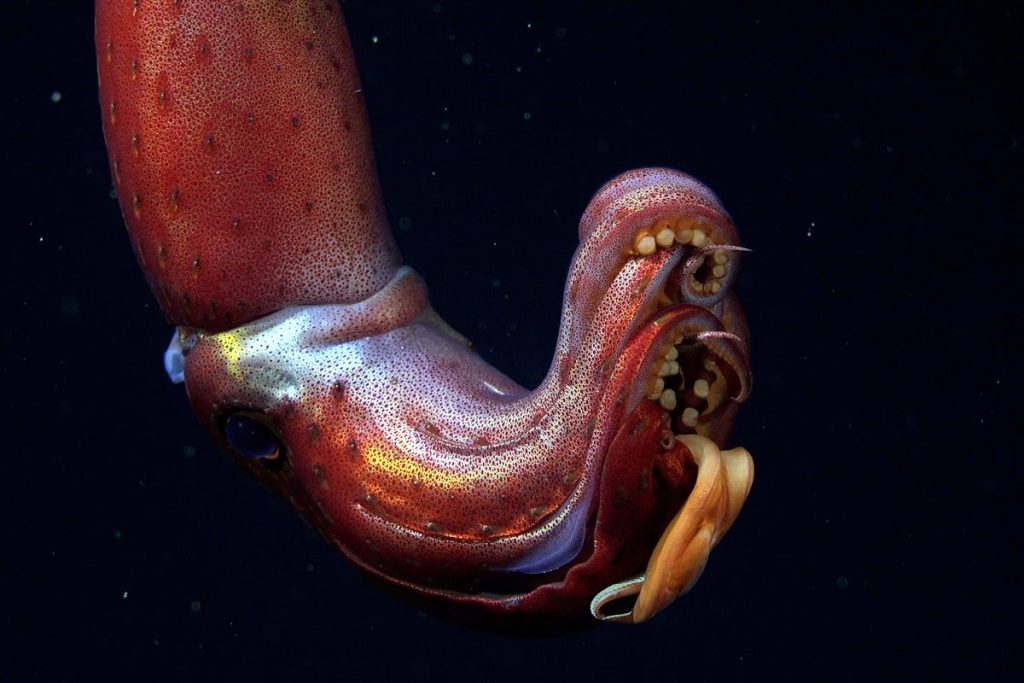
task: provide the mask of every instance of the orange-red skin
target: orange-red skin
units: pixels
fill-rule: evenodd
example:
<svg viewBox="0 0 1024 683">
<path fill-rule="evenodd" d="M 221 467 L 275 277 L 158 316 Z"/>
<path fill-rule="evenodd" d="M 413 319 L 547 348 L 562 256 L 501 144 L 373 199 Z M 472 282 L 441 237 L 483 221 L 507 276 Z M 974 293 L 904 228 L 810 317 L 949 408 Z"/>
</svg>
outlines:
<svg viewBox="0 0 1024 683">
<path fill-rule="evenodd" d="M 294 304 L 341 303 L 362 300 L 382 288 L 401 262 L 388 227 L 376 174 L 361 87 L 339 8 L 334 2 L 122 0 L 102 0 L 96 4 L 96 39 L 103 124 L 115 186 L 137 257 L 170 323 L 218 332 Z"/>
</svg>

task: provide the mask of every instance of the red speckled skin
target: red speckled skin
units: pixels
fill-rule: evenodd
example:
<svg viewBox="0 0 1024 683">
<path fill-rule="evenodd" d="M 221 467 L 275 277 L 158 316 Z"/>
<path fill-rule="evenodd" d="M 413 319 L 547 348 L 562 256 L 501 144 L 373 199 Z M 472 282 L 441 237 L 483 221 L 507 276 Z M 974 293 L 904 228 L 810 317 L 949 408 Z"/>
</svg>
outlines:
<svg viewBox="0 0 1024 683">
<path fill-rule="evenodd" d="M 600 189 L 579 222 L 580 245 L 568 275 L 558 342 L 550 371 L 541 386 L 529 392 L 485 363 L 432 311 L 420 276 L 400 264 L 384 217 L 357 78 L 339 8 L 332 2 L 123 2 L 97 1 L 97 44 L 104 123 L 116 188 L 140 262 L 168 318 L 184 330 L 186 387 L 195 412 L 222 446 L 256 477 L 291 503 L 328 541 L 369 574 L 437 608 L 500 621 L 584 617 L 595 592 L 642 571 L 662 531 L 693 485 L 695 468 L 685 447 L 672 438 L 671 414 L 644 395 L 668 348 L 685 342 L 714 354 L 731 397 L 702 419 L 698 432 L 722 445 L 750 385 L 746 326 L 731 287 L 738 263 L 735 252 L 719 293 L 696 293 L 686 285 L 703 259 L 701 251 L 676 243 L 641 257 L 635 249 L 637 233 L 666 217 L 698 218 L 720 246 L 739 244 L 731 220 L 711 191 L 687 175 L 667 169 L 642 169 L 621 175 Z M 276 431 L 285 456 L 273 461 L 246 460 L 231 450 L 222 430 L 227 417 L 240 411 L 256 417 Z M 521 571 L 528 559 L 545 553 L 575 519 L 584 521 L 582 549 L 538 574 Z"/>
<path fill-rule="evenodd" d="M 98 66 L 103 123 L 116 188 L 139 262 L 170 323 L 220 331 L 293 304 L 337 303 L 362 300 L 382 288 L 401 262 L 390 233 L 378 185 L 365 109 L 347 34 L 335 2 L 110 0 L 96 2 Z"/>
</svg>

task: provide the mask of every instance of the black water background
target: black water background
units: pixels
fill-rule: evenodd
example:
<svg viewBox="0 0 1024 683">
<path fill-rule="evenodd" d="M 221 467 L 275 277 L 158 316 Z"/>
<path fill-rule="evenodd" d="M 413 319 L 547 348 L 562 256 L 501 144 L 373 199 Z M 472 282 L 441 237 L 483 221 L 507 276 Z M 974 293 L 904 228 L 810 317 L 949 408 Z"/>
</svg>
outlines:
<svg viewBox="0 0 1024 683">
<path fill-rule="evenodd" d="M 577 220 L 594 189 L 615 173 L 642 165 L 671 165 L 696 175 L 717 191 L 752 249 L 738 286 L 754 333 L 755 390 L 734 435 L 756 455 L 758 477 L 749 503 L 694 592 L 644 628 L 600 628 L 559 637 L 512 639 L 449 624 L 418 613 L 366 584 L 292 515 L 219 455 L 191 417 L 182 391 L 164 380 L 158 357 L 170 333 L 136 269 L 110 188 L 99 123 L 89 3 L 18 2 L 4 10 L 6 148 L 2 344 L 6 467 L 0 564 L 0 678 L 7 680 L 426 680 L 705 679 L 766 680 L 1020 679 L 1023 667 L 1014 646 L 1021 592 L 1022 432 L 1017 415 L 1021 326 L 1021 20 L 1019 12 L 957 3 L 865 13 L 831 2 L 800 13 L 718 5 L 679 10 L 675 3 L 441 3 L 345 3 L 369 104 L 385 197 L 403 254 L 428 280 L 437 309 L 493 362 L 526 385 L 537 382 L 549 363 Z"/>
</svg>

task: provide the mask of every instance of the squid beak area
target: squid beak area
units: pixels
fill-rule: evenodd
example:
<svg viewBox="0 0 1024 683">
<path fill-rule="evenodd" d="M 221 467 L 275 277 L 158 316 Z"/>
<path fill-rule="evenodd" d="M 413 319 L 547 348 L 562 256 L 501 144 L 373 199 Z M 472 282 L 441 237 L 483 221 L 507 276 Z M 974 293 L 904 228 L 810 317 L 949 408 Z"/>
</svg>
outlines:
<svg viewBox="0 0 1024 683">
<path fill-rule="evenodd" d="M 732 333 L 722 330 L 721 322 L 708 311 L 684 305 L 663 310 L 630 346 L 647 349 L 638 370 L 643 385 L 641 405 L 657 410 L 662 428 L 659 446 L 666 462 L 681 461 L 692 484 L 684 501 L 677 499 L 664 518 L 671 517 L 658 537 L 642 574 L 608 586 L 593 597 L 589 610 L 597 620 L 638 624 L 651 618 L 696 584 L 712 550 L 734 522 L 748 495 L 753 481 L 753 460 L 744 448 L 722 449 L 735 408 L 749 394 L 750 382 L 745 347 Z"/>
<path fill-rule="evenodd" d="M 685 449 L 697 468 L 696 482 L 686 502 L 665 528 L 649 560 L 644 574 L 612 585 L 599 592 L 591 601 L 591 613 L 597 620 L 623 623 L 641 623 L 648 620 L 690 589 L 700 577 L 710 553 L 735 520 L 750 491 L 753 479 L 753 462 L 749 452 L 741 447 L 723 451 L 711 440 L 694 434 L 676 436 L 677 448 Z M 635 599 L 630 610 L 612 612 L 610 608 L 629 599 Z"/>
</svg>

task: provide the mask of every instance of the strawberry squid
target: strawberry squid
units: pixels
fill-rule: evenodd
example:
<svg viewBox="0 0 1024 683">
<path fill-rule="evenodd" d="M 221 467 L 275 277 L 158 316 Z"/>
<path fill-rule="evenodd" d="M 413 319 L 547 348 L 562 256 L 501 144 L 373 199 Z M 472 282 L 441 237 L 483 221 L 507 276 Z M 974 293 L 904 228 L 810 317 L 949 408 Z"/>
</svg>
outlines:
<svg viewBox="0 0 1024 683">
<path fill-rule="evenodd" d="M 292 505 L 326 540 L 366 573 L 436 611 L 496 623 L 568 623 L 581 620 L 644 622 L 694 585 L 714 547 L 735 519 L 752 485 L 753 462 L 744 448 L 725 449 L 737 408 L 749 394 L 748 331 L 733 288 L 742 249 L 730 218 L 710 189 L 679 171 L 652 167 L 625 173 L 600 187 L 579 221 L 579 246 L 569 270 L 555 355 L 545 380 L 531 392 L 488 365 L 432 310 L 423 280 L 402 262 L 390 232 L 376 174 L 362 93 L 340 7 L 334 2 L 255 0 L 236 2 L 97 0 L 96 39 L 102 115 L 113 179 L 138 262 L 175 333 L 164 359 L 172 379 L 183 381 L 195 413 L 216 441 L 246 470 Z"/>
</svg>

